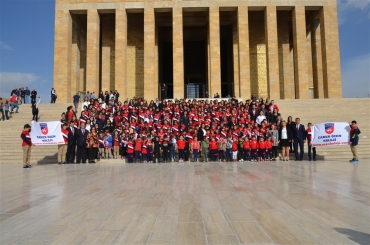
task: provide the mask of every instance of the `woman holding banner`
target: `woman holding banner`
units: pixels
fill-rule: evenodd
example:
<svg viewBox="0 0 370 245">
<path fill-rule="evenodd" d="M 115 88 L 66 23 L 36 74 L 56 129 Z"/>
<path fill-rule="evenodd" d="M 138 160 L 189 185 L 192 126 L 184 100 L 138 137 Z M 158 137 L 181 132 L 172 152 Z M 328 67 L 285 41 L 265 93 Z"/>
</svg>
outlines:
<svg viewBox="0 0 370 245">
<path fill-rule="evenodd" d="M 95 157 L 96 157 L 99 145 L 99 140 L 97 132 L 95 127 L 93 127 L 89 133 L 88 132 L 86 145 L 88 152 L 88 159 L 89 163 L 95 163 Z"/>
</svg>

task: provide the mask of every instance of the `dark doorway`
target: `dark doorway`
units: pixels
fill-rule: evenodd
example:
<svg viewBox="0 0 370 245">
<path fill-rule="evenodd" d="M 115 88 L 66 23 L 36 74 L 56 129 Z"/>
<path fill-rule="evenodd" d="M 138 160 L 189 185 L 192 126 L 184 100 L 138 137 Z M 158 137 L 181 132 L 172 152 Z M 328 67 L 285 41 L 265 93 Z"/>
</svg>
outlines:
<svg viewBox="0 0 370 245">
<path fill-rule="evenodd" d="M 220 32 L 221 38 L 220 46 L 221 62 L 221 98 L 225 98 L 228 96 L 234 96 L 234 78 L 233 55 L 233 32 L 232 25 L 228 25 L 224 26 L 221 26 Z"/>
<path fill-rule="evenodd" d="M 166 84 L 168 88 L 167 93 L 167 98 L 173 98 L 173 57 L 172 42 L 166 41 L 162 41 L 159 45 L 159 70 L 160 84 L 158 85 L 162 86 L 164 82 Z"/>
<path fill-rule="evenodd" d="M 206 41 L 185 41 L 184 44 L 184 72 L 185 86 L 185 98 L 204 98 L 206 93 L 207 85 L 207 46 Z"/>
</svg>

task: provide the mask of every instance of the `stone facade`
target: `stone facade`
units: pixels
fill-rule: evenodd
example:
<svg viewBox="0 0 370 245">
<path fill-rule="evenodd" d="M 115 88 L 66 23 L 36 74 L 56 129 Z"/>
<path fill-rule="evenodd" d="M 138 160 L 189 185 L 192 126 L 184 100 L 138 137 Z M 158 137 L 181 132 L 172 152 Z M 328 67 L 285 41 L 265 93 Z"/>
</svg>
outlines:
<svg viewBox="0 0 370 245">
<path fill-rule="evenodd" d="M 342 97 L 337 11 L 335 0 L 266 0 L 262 1 L 242 0 L 203 0 L 197 1 L 183 0 L 56 0 L 54 76 L 54 87 L 58 94 L 58 102 L 71 102 L 73 94 L 80 92 L 120 91 L 121 100 L 134 97 L 143 97 L 149 100 L 162 97 L 160 87 L 165 82 L 170 89 L 168 97 L 177 98 L 188 97 L 196 93 L 200 98 L 207 91 L 211 97 L 218 92 L 221 96 L 232 95 L 245 99 L 255 96 L 279 99 L 334 98 Z M 202 59 L 193 63 L 185 53 L 185 47 L 192 47 L 191 54 L 206 54 L 202 57 L 190 57 L 190 59 Z M 204 62 L 200 67 L 186 67 Z"/>
</svg>

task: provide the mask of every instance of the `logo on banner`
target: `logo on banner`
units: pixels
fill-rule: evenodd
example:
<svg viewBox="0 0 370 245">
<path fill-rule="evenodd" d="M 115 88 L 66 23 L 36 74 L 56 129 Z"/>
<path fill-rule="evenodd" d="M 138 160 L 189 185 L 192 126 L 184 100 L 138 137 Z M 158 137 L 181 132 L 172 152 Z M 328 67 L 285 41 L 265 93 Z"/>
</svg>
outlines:
<svg viewBox="0 0 370 245">
<path fill-rule="evenodd" d="M 325 127 L 325 132 L 328 134 L 332 134 L 334 131 L 334 123 L 327 123 L 323 126 Z"/>
<path fill-rule="evenodd" d="M 47 123 L 42 123 L 38 124 L 40 125 L 41 132 L 43 135 L 47 135 L 48 133 L 48 127 Z"/>
</svg>

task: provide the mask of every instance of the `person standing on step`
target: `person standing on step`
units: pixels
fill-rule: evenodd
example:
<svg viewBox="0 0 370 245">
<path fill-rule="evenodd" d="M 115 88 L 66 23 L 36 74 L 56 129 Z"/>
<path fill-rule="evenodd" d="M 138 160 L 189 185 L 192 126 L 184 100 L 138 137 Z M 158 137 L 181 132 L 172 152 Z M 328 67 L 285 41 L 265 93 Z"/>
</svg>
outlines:
<svg viewBox="0 0 370 245">
<path fill-rule="evenodd" d="M 306 142 L 305 137 L 306 133 L 304 125 L 300 124 L 300 118 L 296 118 L 295 122 L 296 122 L 294 126 L 294 130 L 292 130 L 292 142 L 294 143 L 295 159 L 297 161 L 301 161 L 303 160 L 304 152 L 304 143 Z M 300 150 L 298 150 L 298 145 L 299 147 Z M 300 153 L 300 154 L 297 153 L 301 152 Z"/>
<path fill-rule="evenodd" d="M 77 112 L 80 100 L 80 96 L 78 92 L 73 96 L 73 98 L 74 108 L 76 109 L 76 113 L 78 113 L 78 110 Z"/>
<path fill-rule="evenodd" d="M 357 147 L 359 140 L 359 136 L 358 136 L 361 132 L 359 129 L 355 120 L 353 120 L 350 125 L 351 128 L 350 133 L 350 145 L 351 151 L 353 155 L 353 159 L 349 161 L 352 163 L 358 163 L 359 161 L 357 153 Z"/>
<path fill-rule="evenodd" d="M 23 168 L 30 168 L 32 167 L 30 163 L 31 151 L 31 147 L 35 146 L 32 142 L 30 134 L 31 128 L 32 127 L 28 124 L 24 124 L 24 129 L 21 134 L 22 141 L 23 155 Z"/>
<path fill-rule="evenodd" d="M 38 118 L 39 111 L 38 107 L 41 102 L 41 98 L 39 96 L 39 99 L 37 103 L 32 103 L 32 113 L 33 117 L 32 120 L 38 122 L 38 120 L 39 116 Z"/>
<path fill-rule="evenodd" d="M 162 89 L 162 100 L 165 99 L 167 99 L 167 92 L 168 88 L 166 84 L 164 83 L 163 82 Z"/>
</svg>

